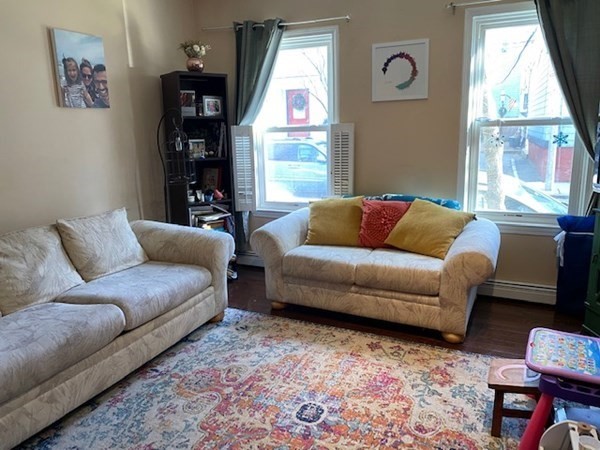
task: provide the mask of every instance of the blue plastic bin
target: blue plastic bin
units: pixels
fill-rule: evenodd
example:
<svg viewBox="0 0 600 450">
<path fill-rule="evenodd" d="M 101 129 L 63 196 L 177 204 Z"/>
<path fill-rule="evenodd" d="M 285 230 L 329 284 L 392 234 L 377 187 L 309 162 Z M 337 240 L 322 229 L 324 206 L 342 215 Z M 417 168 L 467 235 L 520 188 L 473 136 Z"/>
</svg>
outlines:
<svg viewBox="0 0 600 450">
<path fill-rule="evenodd" d="M 559 262 L 557 282 L 556 310 L 564 314 L 584 316 L 592 248 L 594 224 L 594 216 L 562 216 L 557 219 L 559 225 L 564 232 L 562 247 L 562 257 L 559 257 Z"/>
</svg>

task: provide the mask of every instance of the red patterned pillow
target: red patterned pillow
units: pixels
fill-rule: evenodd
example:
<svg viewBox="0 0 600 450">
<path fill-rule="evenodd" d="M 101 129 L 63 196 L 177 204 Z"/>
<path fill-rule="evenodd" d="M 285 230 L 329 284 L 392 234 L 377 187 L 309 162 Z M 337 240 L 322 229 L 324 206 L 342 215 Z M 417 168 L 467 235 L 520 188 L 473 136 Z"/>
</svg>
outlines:
<svg viewBox="0 0 600 450">
<path fill-rule="evenodd" d="M 359 245 L 372 248 L 391 247 L 384 243 L 390 232 L 401 218 L 408 210 L 411 204 L 410 202 L 396 201 L 367 200 L 363 199 L 363 212 L 359 236 Z"/>
</svg>

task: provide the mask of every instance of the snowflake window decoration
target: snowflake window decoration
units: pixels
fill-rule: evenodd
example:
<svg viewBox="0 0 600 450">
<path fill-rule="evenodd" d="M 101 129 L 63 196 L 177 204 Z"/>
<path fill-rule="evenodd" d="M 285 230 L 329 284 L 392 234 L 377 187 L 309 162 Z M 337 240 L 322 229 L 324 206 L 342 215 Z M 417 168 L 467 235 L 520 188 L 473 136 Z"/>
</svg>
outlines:
<svg viewBox="0 0 600 450">
<path fill-rule="evenodd" d="M 555 144 L 559 148 L 566 145 L 567 144 L 569 135 L 565 134 L 561 131 L 559 131 L 557 135 L 553 135 L 554 141 L 553 139 L 553 144 Z"/>
<path fill-rule="evenodd" d="M 500 133 L 496 132 L 489 138 L 488 142 L 492 145 L 496 147 L 500 147 L 504 145 L 504 136 L 499 134 Z"/>
</svg>

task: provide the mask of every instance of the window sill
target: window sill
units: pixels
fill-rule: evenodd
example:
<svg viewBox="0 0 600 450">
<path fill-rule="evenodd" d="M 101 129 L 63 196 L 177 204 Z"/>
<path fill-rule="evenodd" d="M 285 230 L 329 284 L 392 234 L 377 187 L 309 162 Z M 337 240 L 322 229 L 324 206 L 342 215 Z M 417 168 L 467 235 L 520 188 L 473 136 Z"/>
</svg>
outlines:
<svg viewBox="0 0 600 450">
<path fill-rule="evenodd" d="M 536 224 L 513 223 L 504 221 L 494 221 L 499 228 L 501 234 L 521 235 L 546 236 L 555 237 L 561 230 L 558 225 Z"/>
<path fill-rule="evenodd" d="M 257 210 L 252 212 L 252 216 L 259 218 L 276 219 L 284 216 L 294 211 L 280 210 Z"/>
</svg>

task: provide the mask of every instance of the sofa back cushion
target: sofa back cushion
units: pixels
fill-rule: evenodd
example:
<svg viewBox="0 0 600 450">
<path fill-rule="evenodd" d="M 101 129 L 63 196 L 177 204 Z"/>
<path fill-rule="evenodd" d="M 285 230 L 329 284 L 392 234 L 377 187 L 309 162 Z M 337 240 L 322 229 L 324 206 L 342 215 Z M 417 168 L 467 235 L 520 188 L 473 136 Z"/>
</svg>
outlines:
<svg viewBox="0 0 600 450">
<path fill-rule="evenodd" d="M 402 250 L 408 251 L 438 258 L 443 259 L 457 236 L 461 233 L 465 225 L 475 218 L 474 213 L 463 212 L 443 207 L 426 200 L 416 199 L 402 218 L 398 222 L 385 241 L 385 243 Z"/>
<path fill-rule="evenodd" d="M 308 230 L 306 244 L 313 245 L 324 245 L 357 246 L 359 241 L 359 233 L 361 224 L 362 212 L 362 197 L 352 197 L 350 198 L 334 198 L 317 201 L 310 203 L 310 208 Z"/>
<path fill-rule="evenodd" d="M 440 198 L 424 196 L 405 194 L 400 194 L 388 193 L 383 195 L 373 196 L 368 196 L 364 198 L 371 200 L 396 201 L 412 202 L 418 199 L 421 200 L 427 200 L 432 203 L 448 208 L 457 210 L 461 210 L 461 204 L 456 200 L 452 199 Z"/>
<path fill-rule="evenodd" d="M 359 244 L 364 247 L 376 248 L 391 247 L 385 243 L 385 240 L 396 224 L 407 211 L 410 206 L 410 202 L 398 201 L 371 200 L 363 199 L 363 211 L 359 236 Z"/>
<path fill-rule="evenodd" d="M 55 226 L 46 226 L 11 232 L 0 236 L 0 314 L 5 315 L 33 305 L 50 302 L 63 292 L 82 283 L 82 279 L 69 259 L 61 243 L 61 239 Z"/>
<path fill-rule="evenodd" d="M 121 208 L 100 214 L 86 217 L 57 220 L 57 226 L 65 248 L 75 267 L 84 280 L 88 281 L 138 265 L 147 261 L 148 257 L 139 243 L 128 222 L 125 208 Z"/>
</svg>

